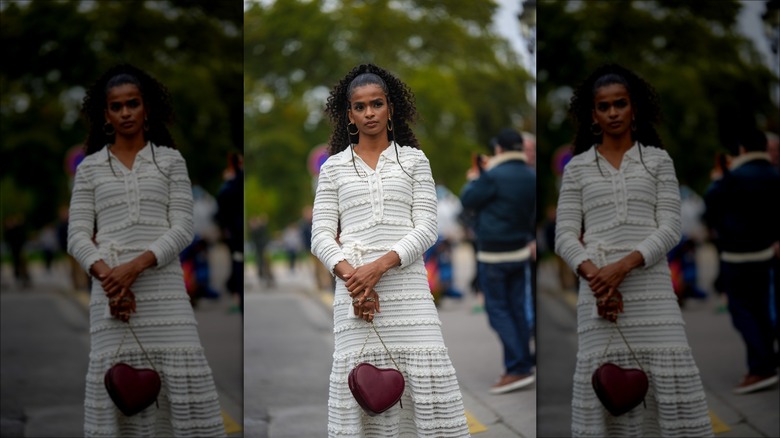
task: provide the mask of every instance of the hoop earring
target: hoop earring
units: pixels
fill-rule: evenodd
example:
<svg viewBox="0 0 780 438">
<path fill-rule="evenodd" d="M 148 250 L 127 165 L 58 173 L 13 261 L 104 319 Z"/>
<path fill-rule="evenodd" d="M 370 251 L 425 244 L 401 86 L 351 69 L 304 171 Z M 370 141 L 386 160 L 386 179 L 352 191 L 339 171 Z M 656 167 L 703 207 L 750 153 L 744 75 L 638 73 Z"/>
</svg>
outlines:
<svg viewBox="0 0 780 438">
<path fill-rule="evenodd" d="M 594 122 L 591 126 L 590 129 L 591 134 L 595 136 L 598 136 L 603 134 L 603 130 L 601 128 L 598 124 Z M 598 129 L 598 131 L 595 130 Z"/>
<path fill-rule="evenodd" d="M 389 118 L 387 124 L 387 130 L 389 131 L 393 131 L 393 123 L 391 118 Z"/>
<path fill-rule="evenodd" d="M 148 119 L 145 118 L 144 120 L 143 129 L 148 132 L 150 128 L 150 123 L 149 125 Z"/>
<path fill-rule="evenodd" d="M 349 123 L 347 126 L 347 130 L 349 135 L 352 136 L 356 136 L 359 134 L 359 130 L 355 124 L 353 123 Z M 355 128 L 355 132 L 351 132 L 350 130 L 350 126 L 354 126 Z"/>
<path fill-rule="evenodd" d="M 103 126 L 103 131 L 106 136 L 111 136 L 115 134 L 115 130 L 113 126 L 108 122 L 106 122 Z M 108 127 L 110 128 L 110 132 L 108 131 L 106 127 Z"/>
</svg>

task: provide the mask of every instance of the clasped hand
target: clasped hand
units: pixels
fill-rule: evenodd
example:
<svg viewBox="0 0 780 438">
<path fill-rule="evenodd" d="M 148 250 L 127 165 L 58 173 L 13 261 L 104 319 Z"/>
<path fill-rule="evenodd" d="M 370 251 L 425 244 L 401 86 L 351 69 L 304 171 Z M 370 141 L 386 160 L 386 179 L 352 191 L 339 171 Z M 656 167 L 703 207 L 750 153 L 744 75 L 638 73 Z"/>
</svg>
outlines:
<svg viewBox="0 0 780 438">
<path fill-rule="evenodd" d="M 617 287 L 621 284 L 627 273 L 620 264 L 615 263 L 607 265 L 588 274 L 584 275 L 585 279 L 589 281 L 589 286 L 597 300 L 597 310 L 599 316 L 611 322 L 616 322 L 619 313 L 623 313 L 623 298 Z"/>
<path fill-rule="evenodd" d="M 370 263 L 352 270 L 341 275 L 352 301 L 354 315 L 360 317 L 368 322 L 373 321 L 375 312 L 381 312 L 380 308 L 379 295 L 374 288 L 381 278 L 384 272 L 378 264 L 374 263 Z"/>
<path fill-rule="evenodd" d="M 101 281 L 101 285 L 106 295 L 109 299 L 109 304 L 110 314 L 114 317 L 124 322 L 128 322 L 131 314 L 136 312 L 136 301 L 135 296 L 130 287 L 135 281 L 140 273 L 135 266 L 129 263 L 122 264 L 114 268 L 108 268 L 108 266 L 101 262 L 101 266 L 96 268 L 102 271 L 100 274 L 96 274 L 96 278 Z"/>
</svg>

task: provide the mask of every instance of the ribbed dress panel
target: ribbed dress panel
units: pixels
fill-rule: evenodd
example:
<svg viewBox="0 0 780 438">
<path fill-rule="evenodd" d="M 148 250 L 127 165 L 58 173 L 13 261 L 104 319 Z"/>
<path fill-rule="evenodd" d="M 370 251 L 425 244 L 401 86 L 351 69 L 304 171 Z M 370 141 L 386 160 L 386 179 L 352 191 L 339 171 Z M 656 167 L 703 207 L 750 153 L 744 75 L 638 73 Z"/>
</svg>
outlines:
<svg viewBox="0 0 780 438">
<path fill-rule="evenodd" d="M 380 368 L 396 368 L 374 332 L 369 336 L 370 325 L 354 315 L 350 297 L 343 281 L 337 279 L 333 307 L 335 346 L 330 377 L 328 435 L 333 437 L 461 437 L 469 435 L 462 399 L 455 371 L 442 338 L 441 323 L 430 291 L 422 255 L 437 239 L 437 222 L 436 195 L 429 162 L 422 151 L 408 147 L 398 147 L 398 159 L 395 154 L 395 145 L 391 144 L 382 154 L 374 171 L 357 156 L 354 164 L 349 149 L 334 155 L 322 166 L 313 211 L 312 251 L 331 271 L 340 260 L 346 260 L 356 267 L 369 263 L 391 250 L 396 251 L 401 259 L 401 266 L 392 269 L 384 275 L 375 288 L 380 297 L 381 313 L 376 314 L 374 324 L 405 378 L 406 387 L 402 399 L 403 409 L 398 404 L 379 416 L 372 417 L 365 415 L 349 390 L 347 379 L 349 372 L 360 362 L 369 362 Z M 337 244 L 335 231 L 340 228 L 341 232 Z"/>
<path fill-rule="evenodd" d="M 103 377 L 108 368 L 120 361 L 143 369 L 151 366 L 125 324 L 110 316 L 107 298 L 99 282 L 92 281 L 90 304 L 91 351 L 86 381 L 85 414 L 85 436 L 172 436 L 181 437 L 224 436 L 225 432 L 216 387 L 197 332 L 197 324 L 185 287 L 178 255 L 192 240 L 192 190 L 183 156 L 174 149 L 147 144 L 137 155 L 131 171 L 113 156 L 109 164 L 109 151 L 105 148 L 87 157 L 78 167 L 70 206 L 69 251 L 87 271 L 100 258 L 112 267 L 131 260 L 146 250 L 153 251 L 159 264 L 143 272 L 132 286 L 138 307 L 129 321 L 163 381 L 158 401 L 159 407 L 153 405 L 132 417 L 125 417 L 113 404 L 104 386 Z M 93 242 L 92 236 L 96 222 L 98 231 Z"/>
<path fill-rule="evenodd" d="M 595 298 L 586 281 L 580 281 L 577 311 L 578 348 L 572 404 L 572 436 L 633 436 L 693 437 L 713 435 L 701 380 L 685 334 L 683 317 L 673 289 L 666 255 L 680 239 L 680 195 L 672 160 L 665 151 L 636 143 L 625 155 L 619 169 L 614 168 L 593 148 L 573 158 L 565 168 L 558 204 L 556 228 L 556 251 L 574 271 L 584 260 L 592 260 L 598 267 L 615 262 L 635 250 L 643 254 L 645 265 L 630 272 L 619 287 L 624 300 L 624 313 L 619 315 L 618 323 L 651 382 L 645 403 L 618 418 L 610 415 L 596 397 L 591 381 L 592 374 L 600 364 L 609 361 L 630 369 L 639 367 L 613 324 L 598 316 Z M 585 232 L 580 239 L 583 223 Z"/>
</svg>

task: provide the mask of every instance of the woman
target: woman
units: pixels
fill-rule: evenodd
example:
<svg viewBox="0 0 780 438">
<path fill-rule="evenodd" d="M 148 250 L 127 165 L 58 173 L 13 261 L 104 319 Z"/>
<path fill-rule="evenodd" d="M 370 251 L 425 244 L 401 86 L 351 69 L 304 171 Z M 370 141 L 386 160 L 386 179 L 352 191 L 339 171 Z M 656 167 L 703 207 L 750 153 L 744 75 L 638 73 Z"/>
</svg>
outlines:
<svg viewBox="0 0 780 438">
<path fill-rule="evenodd" d="M 440 436 L 455 437 L 469 436 L 457 379 L 442 338 L 438 316 L 428 284 L 422 255 L 437 239 L 436 193 L 429 163 L 409 126 L 416 117 L 412 94 L 406 85 L 387 71 L 371 64 L 357 66 L 333 88 L 325 109 L 334 125 L 329 144 L 330 157 L 321 167 L 313 210 L 312 251 L 337 278 L 334 301 L 335 352 L 330 383 L 329 418 L 329 436 L 412 437 Z M 369 362 L 380 368 L 395 368 L 393 358 L 405 376 L 406 386 L 401 402 L 380 416 L 370 417 L 364 414 L 349 391 L 347 375 L 358 362 Z M 373 321 L 392 356 L 392 360 L 375 334 L 366 340 Z"/>
<path fill-rule="evenodd" d="M 184 284 L 179 254 L 192 240 L 192 191 L 184 159 L 177 150 L 166 125 L 172 118 L 172 107 L 167 89 L 148 74 L 130 65 L 120 65 L 109 70 L 87 91 L 82 110 L 90 125 L 86 145 L 86 156 L 77 169 L 70 207 L 68 250 L 93 277 L 90 304 L 91 353 L 86 383 L 85 418 L 85 436 L 225 436 L 218 397 L 196 328 L 196 322 Z M 150 368 L 144 353 L 128 332 L 129 322 L 163 381 L 157 408 L 154 404 L 133 417 L 126 417 L 114 406 L 103 384 L 103 375 L 115 362 L 122 361 L 136 367 Z"/>
<path fill-rule="evenodd" d="M 556 251 L 581 278 L 577 312 L 579 343 L 574 383 L 572 432 L 574 436 L 712 436 L 705 396 L 683 327 L 684 323 L 672 286 L 666 255 L 680 239 L 680 194 L 672 160 L 664 150 L 654 126 L 660 119 L 660 108 L 654 89 L 634 73 L 618 65 L 607 65 L 598 69 L 579 86 L 572 97 L 570 112 L 578 124 L 573 157 L 565 169 L 557 208 Z M 646 408 L 641 405 L 620 417 L 613 417 L 602 407 L 591 386 L 591 375 L 600 364 L 609 361 L 625 367 L 636 368 L 633 357 L 613 326 L 616 322 L 648 375 L 650 387 L 645 399 Z"/>
</svg>

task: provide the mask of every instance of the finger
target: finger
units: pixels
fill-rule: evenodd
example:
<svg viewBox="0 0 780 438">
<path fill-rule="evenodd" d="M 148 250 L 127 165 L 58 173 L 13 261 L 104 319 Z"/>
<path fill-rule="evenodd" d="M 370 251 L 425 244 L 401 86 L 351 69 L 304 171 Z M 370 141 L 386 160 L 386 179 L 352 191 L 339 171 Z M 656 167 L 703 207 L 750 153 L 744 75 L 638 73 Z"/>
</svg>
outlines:
<svg viewBox="0 0 780 438">
<path fill-rule="evenodd" d="M 378 294 L 375 295 L 376 299 L 375 305 L 376 311 L 377 313 L 381 313 L 380 307 L 380 303 L 379 296 Z"/>
</svg>

